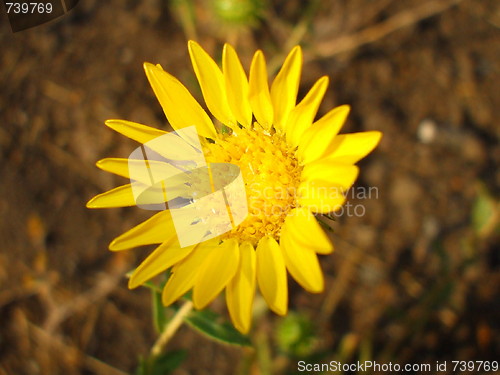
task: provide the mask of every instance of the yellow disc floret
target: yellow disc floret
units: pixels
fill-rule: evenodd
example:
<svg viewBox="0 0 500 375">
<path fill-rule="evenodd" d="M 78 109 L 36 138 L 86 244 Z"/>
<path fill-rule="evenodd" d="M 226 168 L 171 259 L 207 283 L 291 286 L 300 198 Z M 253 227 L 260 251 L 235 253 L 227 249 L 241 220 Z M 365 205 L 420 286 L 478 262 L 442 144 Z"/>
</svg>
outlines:
<svg viewBox="0 0 500 375">
<path fill-rule="evenodd" d="M 288 212 L 296 206 L 296 197 L 302 168 L 295 157 L 295 151 L 288 146 L 283 135 L 270 131 L 265 130 L 256 122 L 252 130 L 238 129 L 229 134 L 222 135 L 215 143 L 205 144 L 205 154 L 208 163 L 233 163 L 240 167 L 245 185 L 248 205 L 248 216 L 243 222 L 231 231 L 225 234 L 222 238 L 237 238 L 240 242 L 249 241 L 255 245 L 262 237 L 269 236 L 279 239 L 281 229 Z"/>
</svg>

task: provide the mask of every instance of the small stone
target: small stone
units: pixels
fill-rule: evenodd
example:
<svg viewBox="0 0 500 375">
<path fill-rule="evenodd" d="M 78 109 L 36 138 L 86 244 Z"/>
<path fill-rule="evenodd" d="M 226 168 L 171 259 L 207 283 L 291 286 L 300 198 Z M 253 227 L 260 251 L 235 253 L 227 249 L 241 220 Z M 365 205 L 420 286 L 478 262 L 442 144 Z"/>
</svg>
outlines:
<svg viewBox="0 0 500 375">
<path fill-rule="evenodd" d="M 427 144 L 434 142 L 436 138 L 437 134 L 437 125 L 434 120 L 429 119 L 425 119 L 419 124 L 418 128 L 417 133 L 418 138 L 422 143 Z"/>
</svg>

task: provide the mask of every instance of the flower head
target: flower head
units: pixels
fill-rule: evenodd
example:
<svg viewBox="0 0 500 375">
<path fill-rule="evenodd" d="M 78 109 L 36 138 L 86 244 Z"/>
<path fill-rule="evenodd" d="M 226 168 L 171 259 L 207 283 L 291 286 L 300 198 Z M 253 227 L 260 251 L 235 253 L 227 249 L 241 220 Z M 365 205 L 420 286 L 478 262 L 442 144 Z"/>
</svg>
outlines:
<svg viewBox="0 0 500 375">
<path fill-rule="evenodd" d="M 328 77 L 320 78 L 300 102 L 296 103 L 302 64 L 302 52 L 299 46 L 292 49 L 269 88 L 264 54 L 260 50 L 254 54 L 248 78 L 234 49 L 228 43 L 224 46 L 221 69 L 197 43 L 189 41 L 189 53 L 207 108 L 220 125 L 218 130 L 212 120 L 182 84 L 158 65 L 144 64 L 146 74 L 170 124 L 176 130 L 195 125 L 207 163 L 232 163 L 240 168 L 246 192 L 248 215 L 239 225 L 217 237 L 194 245 L 181 247 L 170 210 L 163 210 L 115 239 L 109 246 L 111 250 L 118 251 L 149 244 L 160 244 L 140 265 L 131 276 L 128 287 L 134 288 L 170 268 L 172 273 L 163 291 L 163 303 L 168 306 L 192 289 L 194 306 L 199 309 L 204 308 L 224 289 L 231 319 L 238 330 L 246 333 L 250 328 L 252 304 L 257 284 L 270 309 L 281 315 L 286 314 L 288 305 L 287 272 L 306 290 L 314 293 L 323 291 L 324 282 L 317 255 L 333 252 L 333 246 L 314 215 L 339 210 L 345 199 L 345 194 L 357 178 L 358 170 L 355 163 L 372 151 L 382 136 L 376 131 L 337 135 L 349 112 L 349 106 L 336 107 L 315 122 L 318 109 L 328 85 Z M 87 202 L 89 208 L 119 207 L 137 205 L 132 186 L 128 184 L 98 195 Z M 105 124 L 118 132 L 143 144 L 167 133 L 161 130 L 123 120 L 108 120 Z M 108 158 L 98 161 L 97 166 L 106 171 L 130 178 L 130 166 L 127 159 Z"/>
</svg>

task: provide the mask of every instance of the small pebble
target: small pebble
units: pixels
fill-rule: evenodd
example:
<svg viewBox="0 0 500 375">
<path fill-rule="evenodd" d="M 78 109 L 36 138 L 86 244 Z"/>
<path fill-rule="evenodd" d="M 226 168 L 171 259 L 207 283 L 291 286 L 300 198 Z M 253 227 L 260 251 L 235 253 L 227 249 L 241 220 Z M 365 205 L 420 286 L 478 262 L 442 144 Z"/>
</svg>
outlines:
<svg viewBox="0 0 500 375">
<path fill-rule="evenodd" d="M 424 119 L 419 125 L 417 132 L 417 135 L 419 139 L 422 143 L 427 144 L 431 143 L 436 139 L 437 131 L 437 125 L 433 120 L 429 119 Z"/>
</svg>

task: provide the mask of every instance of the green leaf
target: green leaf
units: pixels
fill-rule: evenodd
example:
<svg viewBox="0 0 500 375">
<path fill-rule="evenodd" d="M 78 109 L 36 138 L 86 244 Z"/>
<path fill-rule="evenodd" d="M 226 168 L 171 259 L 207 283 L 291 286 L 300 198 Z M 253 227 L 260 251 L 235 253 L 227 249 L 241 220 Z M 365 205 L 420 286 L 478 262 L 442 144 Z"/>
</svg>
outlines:
<svg viewBox="0 0 500 375">
<path fill-rule="evenodd" d="M 497 204 L 485 186 L 480 185 L 478 189 L 478 194 L 474 203 L 472 210 L 472 222 L 474 229 L 476 233 L 481 234 L 485 232 L 488 228 L 495 221 L 497 206 Z"/>
<path fill-rule="evenodd" d="M 161 293 L 164 286 L 168 280 L 171 274 L 171 269 L 167 269 L 163 274 L 160 280 L 159 285 L 157 284 L 151 280 L 144 282 L 141 286 L 145 287 L 151 290 L 156 292 Z M 135 271 L 135 269 L 133 269 L 126 273 L 125 276 L 129 279 Z"/>
<path fill-rule="evenodd" d="M 192 311 L 185 319 L 186 323 L 201 333 L 214 340 L 220 342 L 231 345 L 244 346 L 251 346 L 251 342 L 248 336 L 242 334 L 238 331 L 229 323 L 223 320 L 219 314 L 209 310 L 203 310 L 199 311 Z"/>
<path fill-rule="evenodd" d="M 306 316 L 298 313 L 290 312 L 287 316 L 280 320 L 276 330 L 276 341 L 280 350 L 292 357 L 297 358 L 302 358 L 307 357 L 312 354 L 316 343 L 316 339 L 314 323 Z"/>
<path fill-rule="evenodd" d="M 149 280 L 149 281 L 143 283 L 141 286 L 145 287 L 153 291 L 156 291 L 161 293 L 161 287 L 160 287 L 153 282 L 154 281 Z M 136 269 L 133 269 L 126 273 L 125 275 L 127 279 L 131 279 L 130 278 Z"/>
<path fill-rule="evenodd" d="M 151 288 L 152 309 L 153 321 L 154 327 L 157 333 L 162 332 L 167 322 L 166 310 L 162 303 L 162 298 L 161 293 Z"/>
<path fill-rule="evenodd" d="M 147 375 L 147 362 L 143 359 L 145 358 L 140 357 L 139 359 L 139 363 L 134 373 L 136 375 Z"/>
<path fill-rule="evenodd" d="M 165 375 L 170 374 L 176 369 L 180 366 L 185 359 L 187 355 L 187 350 L 176 350 L 161 355 L 153 359 L 150 365 L 149 371 L 147 375 Z"/>
<path fill-rule="evenodd" d="M 134 374 L 137 375 L 166 375 L 170 374 L 181 365 L 185 358 L 186 358 L 187 352 L 186 350 L 175 350 L 170 352 L 163 354 L 157 357 L 143 358 L 139 358 L 139 364 Z"/>
</svg>

